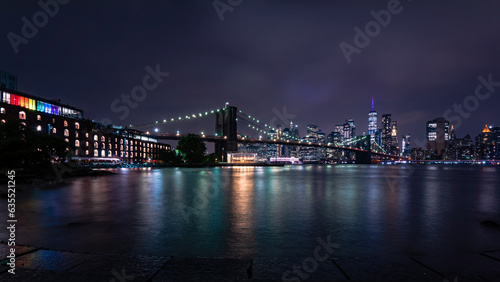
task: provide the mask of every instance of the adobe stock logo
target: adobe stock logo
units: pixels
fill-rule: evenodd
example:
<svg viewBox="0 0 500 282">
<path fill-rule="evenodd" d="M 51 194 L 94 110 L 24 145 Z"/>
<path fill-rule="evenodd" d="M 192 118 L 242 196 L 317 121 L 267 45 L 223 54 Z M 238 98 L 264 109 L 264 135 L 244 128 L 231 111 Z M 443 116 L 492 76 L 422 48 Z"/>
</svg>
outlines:
<svg viewBox="0 0 500 282">
<path fill-rule="evenodd" d="M 224 13 L 229 12 L 233 12 L 235 7 L 239 6 L 243 1 L 244 0 L 227 0 L 227 4 L 220 0 L 216 0 L 212 3 L 216 12 L 219 17 L 220 21 L 223 22 L 224 20 Z"/>
<path fill-rule="evenodd" d="M 38 33 L 40 28 L 44 27 L 49 23 L 49 18 L 54 18 L 58 13 L 60 9 L 60 5 L 68 4 L 71 0 L 49 0 L 45 2 L 41 0 L 38 3 L 42 10 L 35 12 L 32 17 L 32 22 L 26 17 L 22 17 L 21 20 L 23 24 L 21 31 L 22 36 L 17 34 L 13 32 L 8 33 L 7 36 L 15 53 L 18 54 L 19 52 L 19 46 L 22 44 L 28 44 L 30 39 L 33 39 Z"/>
<path fill-rule="evenodd" d="M 374 20 L 367 22 L 365 26 L 364 31 L 360 28 L 358 26 L 354 27 L 355 34 L 353 40 L 354 46 L 345 42 L 341 42 L 339 46 L 344 56 L 349 64 L 352 62 L 351 56 L 354 54 L 360 54 L 362 49 L 367 47 L 370 43 L 372 38 L 377 37 L 380 33 L 383 27 L 387 27 L 390 23 L 392 19 L 392 15 L 400 14 L 404 9 L 399 0 L 390 0 L 387 4 L 387 10 L 380 10 L 378 13 L 373 10 L 370 13 Z"/>
</svg>

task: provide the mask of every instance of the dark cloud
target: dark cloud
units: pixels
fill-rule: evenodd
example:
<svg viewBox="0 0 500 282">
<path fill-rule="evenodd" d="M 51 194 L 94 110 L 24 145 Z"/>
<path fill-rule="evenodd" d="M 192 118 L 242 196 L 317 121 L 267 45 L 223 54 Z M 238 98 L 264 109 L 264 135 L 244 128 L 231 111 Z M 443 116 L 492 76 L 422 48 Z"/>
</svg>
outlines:
<svg viewBox="0 0 500 282">
<path fill-rule="evenodd" d="M 21 17 L 31 18 L 40 8 L 35 1 L 3 1 L 0 7 L 3 11 L 0 23 L 1 69 L 17 74 L 21 91 L 45 97 L 57 98 L 84 109 L 87 117 L 97 119 L 108 118 L 120 124 L 141 124 L 222 106 L 226 101 L 268 122 L 274 117 L 273 109 L 282 110 L 285 105 L 289 113 L 297 115 L 294 121 L 303 128 L 309 123 L 317 123 L 326 133 L 348 118 L 354 118 L 359 132 L 367 131 L 367 118 L 371 97 L 375 97 L 378 114 L 391 113 L 399 123 L 401 134 L 410 133 L 418 139 L 424 139 L 425 122 L 439 116 L 474 93 L 478 76 L 492 74 L 494 79 L 500 81 L 499 53 L 500 3 L 493 1 L 401 1 L 402 12 L 392 16 L 391 21 L 360 53 L 352 55 L 352 62 L 348 64 L 338 45 L 343 41 L 353 45 L 354 27 L 364 28 L 373 18 L 369 11 L 386 9 L 388 1 L 244 1 L 231 12 L 226 12 L 222 23 L 211 1 L 126 1 L 70 1 L 26 44 L 19 45 L 20 53 L 15 54 L 7 37 L 8 32 L 21 33 Z M 146 73 L 145 67 L 158 65 L 170 75 L 124 120 L 110 110 L 111 103 L 140 83 Z M 479 134 L 485 123 L 500 125 L 500 121 L 495 113 L 500 100 L 498 93 L 494 94 L 460 126 L 458 136 Z M 213 122 L 199 122 L 191 127 L 209 132 L 213 129 Z M 186 123 L 178 126 L 184 131 L 192 126 Z"/>
</svg>

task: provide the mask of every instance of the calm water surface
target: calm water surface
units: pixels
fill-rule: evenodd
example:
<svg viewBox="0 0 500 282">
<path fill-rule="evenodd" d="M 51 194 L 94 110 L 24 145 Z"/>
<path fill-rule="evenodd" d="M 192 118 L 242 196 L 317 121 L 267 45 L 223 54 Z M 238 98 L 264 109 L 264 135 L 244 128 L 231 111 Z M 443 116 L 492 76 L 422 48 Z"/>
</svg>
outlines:
<svg viewBox="0 0 500 282">
<path fill-rule="evenodd" d="M 466 253 L 500 249 L 500 230 L 479 224 L 486 219 L 500 222 L 500 167 L 425 166 L 305 165 L 278 167 L 189 168 L 129 169 L 114 170 L 117 175 L 94 178 L 90 177 L 68 180 L 63 183 L 43 186 L 28 186 L 17 192 L 17 243 L 65 250 L 183 256 L 251 257 L 259 256 L 278 257 L 310 256 L 318 244 L 315 238 L 331 236 L 331 242 L 340 244 L 333 256 L 380 256 Z M 2 228 L 0 238 L 7 238 L 6 229 Z M 0 216 L 7 218 L 6 209 L 1 209 Z"/>
</svg>

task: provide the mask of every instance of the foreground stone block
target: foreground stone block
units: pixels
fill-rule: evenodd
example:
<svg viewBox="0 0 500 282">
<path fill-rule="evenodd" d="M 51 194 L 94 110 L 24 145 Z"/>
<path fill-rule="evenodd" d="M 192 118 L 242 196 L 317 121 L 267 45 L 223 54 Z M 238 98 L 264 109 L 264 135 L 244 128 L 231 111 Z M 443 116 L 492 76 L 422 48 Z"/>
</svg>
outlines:
<svg viewBox="0 0 500 282">
<path fill-rule="evenodd" d="M 322 262 L 316 262 L 317 265 L 311 261 L 304 258 L 254 258 L 252 266 L 252 281 L 300 281 L 304 280 L 311 281 L 348 281 L 342 273 L 329 259 Z M 295 274 L 293 267 L 299 268 Z"/>
<path fill-rule="evenodd" d="M 28 252 L 35 250 L 37 248 L 25 246 L 16 246 L 12 247 L 7 245 L 8 244 L 0 244 L 0 260 L 5 260 L 10 253 L 10 249 L 13 248 L 15 248 L 16 252 L 15 250 L 16 257 L 18 257 Z"/>
<path fill-rule="evenodd" d="M 182 258 L 174 257 L 153 277 L 152 281 L 241 281 L 248 280 L 249 278 L 250 259 L 209 258 Z"/>
<path fill-rule="evenodd" d="M 357 281 L 443 281 L 443 277 L 437 274 L 407 257 L 399 258 L 385 258 L 371 257 L 369 258 L 349 258 L 335 259 L 333 260 L 346 275 L 350 280 Z"/>
<path fill-rule="evenodd" d="M 93 254 L 79 253 L 75 253 L 62 251 L 42 250 L 37 250 L 37 251 L 18 257 L 16 264 L 16 268 L 24 268 L 44 270 L 61 271 L 65 271 L 97 256 Z"/>
<path fill-rule="evenodd" d="M 107 281 L 114 279 L 121 282 L 120 278 L 126 281 L 145 281 L 149 279 L 165 265 L 172 257 L 155 257 L 135 255 L 104 254 L 100 254 L 89 260 L 70 269 L 69 272 L 73 275 L 78 273 L 80 274 L 89 273 L 101 277 L 107 277 Z"/>
<path fill-rule="evenodd" d="M 73 273 L 54 271 L 22 268 L 16 270 L 16 274 L 4 273 L 0 276 L 0 281 L 24 281 L 28 282 L 35 281 L 67 282 L 69 281 L 82 282 L 86 282 L 90 281 L 94 282 L 110 282 L 110 276 L 103 276 L 94 274 L 90 272 L 88 273 Z M 115 279 L 115 281 L 121 281 L 116 279 Z"/>
<path fill-rule="evenodd" d="M 493 259 L 491 259 L 479 254 L 465 254 L 467 255 L 444 256 L 414 257 L 415 259 L 440 273 L 449 281 L 455 281 L 455 277 L 459 281 L 500 281 L 500 262 Z"/>
<path fill-rule="evenodd" d="M 484 252 L 483 254 L 499 261 L 500 261 L 500 251 L 491 251 L 487 252 Z"/>
</svg>

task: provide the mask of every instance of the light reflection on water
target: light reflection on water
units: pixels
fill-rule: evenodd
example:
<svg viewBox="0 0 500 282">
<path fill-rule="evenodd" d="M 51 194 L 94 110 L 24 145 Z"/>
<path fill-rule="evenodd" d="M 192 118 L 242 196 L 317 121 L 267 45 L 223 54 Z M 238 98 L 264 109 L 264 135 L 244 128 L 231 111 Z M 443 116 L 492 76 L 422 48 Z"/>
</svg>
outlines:
<svg viewBox="0 0 500 282">
<path fill-rule="evenodd" d="M 18 243 L 50 248 L 71 250 L 146 254 L 151 255 L 251 257 L 259 256 L 280 257 L 310 256 L 318 242 L 314 239 L 332 234 L 332 241 L 341 244 L 334 256 L 375 256 L 477 252 L 500 248 L 497 239 L 500 231 L 482 226 L 480 222 L 486 220 L 500 221 L 500 177 L 496 167 L 393 166 L 331 165 L 305 165 L 278 167 L 185 168 L 115 170 L 116 175 L 104 177 L 72 179 L 61 185 L 48 185 L 34 189 L 29 187 L 17 194 L 17 214 L 19 218 L 17 233 Z M 6 231 L 0 230 L 0 236 L 7 236 Z M 6 216 L 5 210 L 1 210 L 0 215 Z"/>
</svg>

